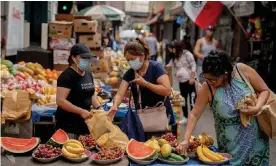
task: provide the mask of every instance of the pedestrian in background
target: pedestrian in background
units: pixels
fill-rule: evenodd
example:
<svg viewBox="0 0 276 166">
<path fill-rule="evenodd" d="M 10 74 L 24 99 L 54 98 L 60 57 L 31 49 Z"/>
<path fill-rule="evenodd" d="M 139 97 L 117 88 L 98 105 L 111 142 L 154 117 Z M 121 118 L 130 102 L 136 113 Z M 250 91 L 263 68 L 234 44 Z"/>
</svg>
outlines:
<svg viewBox="0 0 276 166">
<path fill-rule="evenodd" d="M 196 67 L 196 63 L 194 59 L 194 55 L 190 52 L 192 52 L 191 44 L 189 42 L 185 41 L 186 42 L 176 43 L 175 48 L 176 52 L 171 54 L 171 59 L 168 65 L 166 66 L 172 66 L 176 68 L 176 76 L 179 82 L 179 85 L 181 94 L 185 99 L 185 106 L 182 107 L 183 113 L 183 118 L 180 122 L 180 124 L 182 124 L 186 123 L 188 116 L 188 105 L 190 105 L 192 110 L 193 101 L 195 99 L 192 97 L 192 93 L 195 92 L 195 85 Z M 189 97 L 189 104 L 188 101 L 188 95 Z"/>
<path fill-rule="evenodd" d="M 202 63 L 204 59 L 210 52 L 215 50 L 218 48 L 219 44 L 219 42 L 213 38 L 214 33 L 215 29 L 215 27 L 211 26 L 209 26 L 206 28 L 205 35 L 203 38 L 197 40 L 194 50 L 194 55 L 196 56 L 197 60 L 197 77 L 199 78 L 201 77 L 199 77 L 202 72 Z M 199 81 L 202 82 L 202 80 Z"/>
<path fill-rule="evenodd" d="M 216 136 L 218 143 L 218 148 L 220 152 L 230 154 L 234 157 L 230 160 L 230 164 L 236 166 L 260 166 L 269 165 L 269 139 L 267 135 L 260 130 L 256 117 L 260 110 L 267 102 L 270 93 L 269 89 L 263 80 L 255 70 L 244 64 L 240 63 L 233 65 L 227 53 L 220 51 L 213 51 L 204 59 L 202 67 L 204 77 L 206 81 L 200 90 L 194 107 L 189 116 L 186 127 L 183 142 L 177 147 L 177 151 L 181 154 L 186 153 L 191 135 L 207 104 L 209 104 L 213 112 L 215 123 Z M 245 128 L 241 122 L 240 113 L 237 109 L 236 104 L 246 96 L 254 93 L 258 94 L 257 100 L 255 106 L 246 106 L 245 110 L 240 110 L 245 114 L 253 117 L 252 123 Z M 255 92 L 252 90 L 241 76 L 243 74 L 253 88 Z"/>
<path fill-rule="evenodd" d="M 146 43 L 149 45 L 150 49 L 150 54 L 151 56 L 150 55 L 151 60 L 155 61 L 157 60 L 158 50 L 158 42 L 156 38 L 153 33 L 150 33 L 148 37 L 145 38 Z"/>
</svg>

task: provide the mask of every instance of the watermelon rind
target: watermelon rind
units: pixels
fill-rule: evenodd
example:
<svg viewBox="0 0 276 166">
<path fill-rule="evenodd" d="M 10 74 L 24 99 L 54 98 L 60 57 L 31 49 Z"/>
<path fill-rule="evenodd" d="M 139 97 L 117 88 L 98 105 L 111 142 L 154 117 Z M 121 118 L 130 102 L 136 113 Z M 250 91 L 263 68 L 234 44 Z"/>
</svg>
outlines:
<svg viewBox="0 0 276 166">
<path fill-rule="evenodd" d="M 1 145 L 4 150 L 15 154 L 20 154 L 29 152 L 36 148 L 39 144 L 40 142 L 40 138 L 36 137 L 34 137 L 30 138 L 33 139 L 35 138 L 36 141 L 35 142 L 32 146 L 27 149 L 17 150 L 13 149 L 6 144 L 5 145 L 3 140 L 2 142 L 2 138 L 5 139 L 9 139 L 9 137 L 1 137 Z M 19 146 L 21 145 L 17 146 L 21 148 L 25 147 L 25 148 L 29 146 Z M 31 143 L 30 141 L 28 144 Z M 14 139 L 16 138 L 11 138 Z M 12 145 L 15 146 L 17 145 Z"/>
<path fill-rule="evenodd" d="M 129 157 L 137 160 L 148 160 L 152 159 L 157 156 L 155 149 L 151 148 L 146 146 L 146 147 L 152 151 L 147 155 L 142 157 L 137 157 L 131 154 L 131 152 L 129 152 L 129 147 L 133 141 L 135 142 L 139 142 L 133 139 L 131 139 L 128 143 L 126 150 L 127 153 Z M 145 145 L 141 144 L 141 146 L 145 146 Z"/>
<path fill-rule="evenodd" d="M 69 138 L 66 132 L 61 129 L 58 129 L 49 140 L 46 144 L 52 145 L 54 147 L 62 147 L 63 145 Z M 63 142 L 56 140 L 53 138 L 55 134 L 59 133 L 57 132 L 60 132 L 66 136 L 66 138 Z"/>
</svg>

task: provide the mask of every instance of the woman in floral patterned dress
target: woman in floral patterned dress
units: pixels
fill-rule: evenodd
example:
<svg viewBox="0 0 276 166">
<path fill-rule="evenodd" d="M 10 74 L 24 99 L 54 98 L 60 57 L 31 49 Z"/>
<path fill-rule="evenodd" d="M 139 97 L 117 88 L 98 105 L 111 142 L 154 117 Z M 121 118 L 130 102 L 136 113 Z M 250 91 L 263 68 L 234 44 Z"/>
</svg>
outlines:
<svg viewBox="0 0 276 166">
<path fill-rule="evenodd" d="M 262 166 L 269 165 L 269 138 L 260 130 L 255 116 L 251 125 L 244 127 L 241 123 L 239 112 L 236 108 L 236 104 L 244 97 L 253 93 L 247 84 L 244 82 L 236 71 L 236 66 L 232 65 L 226 52 L 218 51 L 213 51 L 204 59 L 203 66 L 203 73 L 206 81 L 203 85 L 196 100 L 195 106 L 189 116 L 185 131 L 184 140 L 177 148 L 178 152 L 185 153 L 187 148 L 190 137 L 197 123 L 208 102 L 212 109 L 215 121 L 215 126 L 218 143 L 218 147 L 220 152 L 230 153 L 234 158 L 230 161 L 230 165 L 241 166 Z M 248 115 L 256 115 L 262 106 L 267 102 L 269 95 L 269 90 L 267 86 L 255 70 L 248 66 L 240 63 L 238 67 L 248 80 L 258 95 L 256 106 L 252 107 L 249 106 L 242 110 L 241 111 Z"/>
</svg>

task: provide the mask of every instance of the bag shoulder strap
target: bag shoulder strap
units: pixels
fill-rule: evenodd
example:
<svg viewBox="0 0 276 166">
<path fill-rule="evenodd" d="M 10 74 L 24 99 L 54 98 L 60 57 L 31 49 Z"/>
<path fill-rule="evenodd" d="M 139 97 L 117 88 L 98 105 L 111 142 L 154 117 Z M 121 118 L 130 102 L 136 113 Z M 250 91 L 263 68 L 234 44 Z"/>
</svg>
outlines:
<svg viewBox="0 0 276 166">
<path fill-rule="evenodd" d="M 240 77 L 243 81 L 243 82 L 247 84 L 248 86 L 252 91 L 253 92 L 255 92 L 254 88 L 252 86 L 242 71 L 239 66 L 239 64 L 236 64 L 236 70 Z"/>
<path fill-rule="evenodd" d="M 211 94 L 212 100 L 211 98 L 211 103 L 209 104 L 211 108 L 213 103 L 214 97 L 213 92 L 211 86 L 207 83 L 209 89 Z"/>
</svg>

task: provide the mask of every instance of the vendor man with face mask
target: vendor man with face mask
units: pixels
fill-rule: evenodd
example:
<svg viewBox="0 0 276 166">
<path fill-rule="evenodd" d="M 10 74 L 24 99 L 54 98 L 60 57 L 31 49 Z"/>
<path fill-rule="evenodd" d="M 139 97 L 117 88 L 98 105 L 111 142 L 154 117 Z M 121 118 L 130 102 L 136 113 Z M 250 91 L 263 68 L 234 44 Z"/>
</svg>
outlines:
<svg viewBox="0 0 276 166">
<path fill-rule="evenodd" d="M 89 131 L 84 121 L 91 116 L 89 111 L 92 105 L 96 109 L 102 108 L 97 98 L 98 97 L 94 95 L 95 89 L 92 74 L 90 71 L 91 65 L 91 59 L 95 56 L 91 53 L 89 48 L 85 44 L 79 43 L 73 46 L 71 50 L 69 58 L 68 57 L 69 66 L 66 70 L 62 72 L 57 81 L 57 93 L 56 102 L 58 106 L 56 114 L 56 122 L 57 128 L 60 128 L 67 132 L 70 138 L 75 139 L 80 135 L 89 134 Z"/>
</svg>

